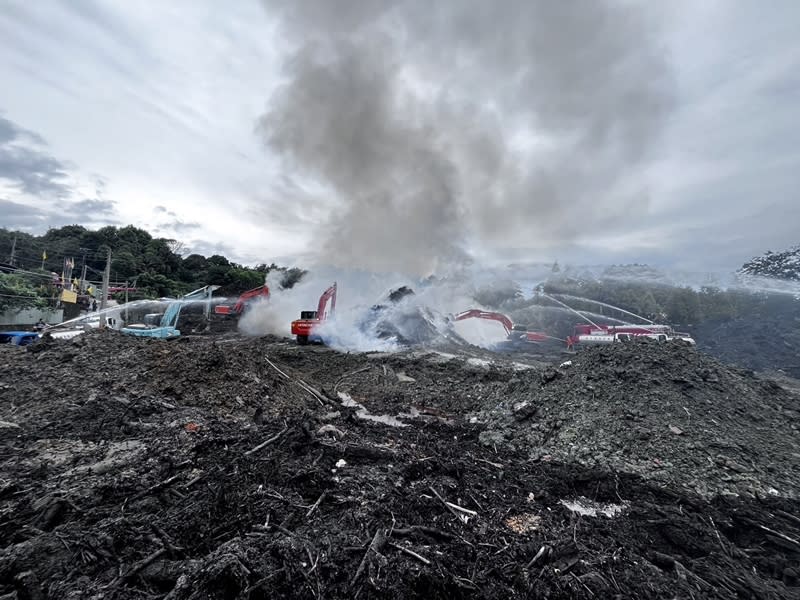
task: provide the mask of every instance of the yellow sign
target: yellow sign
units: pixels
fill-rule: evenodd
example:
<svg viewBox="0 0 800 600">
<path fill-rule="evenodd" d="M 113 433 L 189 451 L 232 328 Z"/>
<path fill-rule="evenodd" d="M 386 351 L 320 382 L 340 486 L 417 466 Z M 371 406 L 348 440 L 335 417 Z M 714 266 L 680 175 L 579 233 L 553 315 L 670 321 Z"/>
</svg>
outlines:
<svg viewBox="0 0 800 600">
<path fill-rule="evenodd" d="M 73 291 L 67 290 L 66 289 L 62 291 L 61 297 L 61 301 L 67 303 L 77 303 L 77 293 Z"/>
</svg>

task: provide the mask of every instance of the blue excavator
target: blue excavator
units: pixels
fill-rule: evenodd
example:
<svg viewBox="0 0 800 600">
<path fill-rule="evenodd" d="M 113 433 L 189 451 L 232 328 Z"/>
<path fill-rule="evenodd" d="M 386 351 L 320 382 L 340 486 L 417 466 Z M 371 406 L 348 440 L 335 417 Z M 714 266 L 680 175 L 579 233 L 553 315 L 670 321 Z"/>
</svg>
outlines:
<svg viewBox="0 0 800 600">
<path fill-rule="evenodd" d="M 181 333 L 177 326 L 178 321 L 183 305 L 189 302 L 207 301 L 206 310 L 206 318 L 210 314 L 212 293 L 221 286 L 209 285 L 189 293 L 176 300 L 169 303 L 165 312 L 157 325 L 141 324 L 133 324 L 121 329 L 122 334 L 127 335 L 160 339 L 170 339 L 179 337 Z"/>
</svg>

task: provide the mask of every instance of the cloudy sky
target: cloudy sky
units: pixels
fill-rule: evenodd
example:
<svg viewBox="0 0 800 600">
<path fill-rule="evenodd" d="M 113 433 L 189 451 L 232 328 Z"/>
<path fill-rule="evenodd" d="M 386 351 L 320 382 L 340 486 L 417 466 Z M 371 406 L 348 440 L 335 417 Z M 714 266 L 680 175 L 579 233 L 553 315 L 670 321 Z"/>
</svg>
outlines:
<svg viewBox="0 0 800 600">
<path fill-rule="evenodd" d="M 422 0 L 341 0 L 334 9 L 324 0 L 241 0 L 227 4 L 211 0 L 121 2 L 114 0 L 3 0 L 0 20 L 0 226 L 39 233 L 51 226 L 78 223 L 93 227 L 131 223 L 162 236 L 183 240 L 196 253 L 223 253 L 245 263 L 301 260 L 426 273 L 469 256 L 480 261 L 645 262 L 697 270 L 735 268 L 752 255 L 800 243 L 800 7 L 794 0 L 676 1 L 665 7 L 630 0 L 573 2 L 568 10 L 544 1 L 438 2 L 435 12 Z"/>
</svg>

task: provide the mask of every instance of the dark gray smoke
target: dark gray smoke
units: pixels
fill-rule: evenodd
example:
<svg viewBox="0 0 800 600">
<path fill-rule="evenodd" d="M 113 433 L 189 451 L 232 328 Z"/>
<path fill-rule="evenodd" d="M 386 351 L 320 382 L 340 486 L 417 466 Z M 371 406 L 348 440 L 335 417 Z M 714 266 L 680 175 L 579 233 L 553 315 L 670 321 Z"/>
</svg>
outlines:
<svg viewBox="0 0 800 600">
<path fill-rule="evenodd" d="M 317 233 L 323 259 L 332 264 L 425 274 L 466 257 L 474 248 L 544 247 L 578 239 L 584 230 L 616 225 L 647 211 L 647 197 L 638 171 L 647 159 L 671 105 L 672 79 L 643 5 L 602 0 L 555 2 L 550 0 L 426 2 L 422 0 L 297 0 L 293 2 L 264 1 L 293 49 L 284 66 L 286 81 L 271 98 L 258 127 L 267 146 L 280 155 L 295 180 L 313 182 L 324 200 L 338 203 Z"/>
</svg>

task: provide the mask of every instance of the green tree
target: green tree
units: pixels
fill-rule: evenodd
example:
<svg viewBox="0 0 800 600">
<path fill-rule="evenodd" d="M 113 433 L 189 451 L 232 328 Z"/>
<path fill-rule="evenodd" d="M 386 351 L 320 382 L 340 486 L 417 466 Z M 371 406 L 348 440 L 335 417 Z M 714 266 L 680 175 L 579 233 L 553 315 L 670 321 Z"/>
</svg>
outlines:
<svg viewBox="0 0 800 600">
<path fill-rule="evenodd" d="M 182 290 L 178 284 L 161 273 L 155 273 L 147 272 L 140 275 L 137 281 L 137 287 L 144 289 L 146 295 L 153 297 L 172 297 L 181 295 Z"/>
<path fill-rule="evenodd" d="M 128 250 L 123 250 L 116 253 L 112 253 L 112 271 L 120 278 L 126 279 L 134 277 L 143 272 L 143 264 L 141 259 L 141 255 L 137 255 Z"/>
<path fill-rule="evenodd" d="M 178 273 L 179 279 L 184 282 L 194 284 L 207 280 L 207 272 L 208 264 L 207 260 L 204 256 L 197 254 L 190 254 L 182 260 Z"/>
<path fill-rule="evenodd" d="M 703 286 L 700 290 L 698 298 L 703 318 L 708 319 L 728 319 L 735 316 L 735 308 L 731 294 L 713 286 Z"/>
<path fill-rule="evenodd" d="M 41 286 L 37 286 L 31 282 L 30 278 L 18 275 L 0 273 L 0 311 L 16 308 L 43 308 L 47 306 L 49 300 L 48 296 L 44 294 Z"/>
<path fill-rule="evenodd" d="M 698 294 L 693 289 L 684 287 L 685 288 L 675 288 L 665 308 L 668 318 L 672 323 L 685 325 L 694 324 L 701 318 L 700 304 Z"/>
<path fill-rule="evenodd" d="M 79 225 L 70 225 L 51 229 L 41 237 L 0 228 L 0 251 L 6 256 L 0 256 L 0 262 L 9 257 L 13 245 L 15 249 L 15 264 L 19 267 L 38 270 L 42 262 L 42 252 L 46 250 L 45 272 L 51 270 L 60 273 L 65 258 L 73 258 L 75 262 L 75 276 L 79 276 L 84 259 L 90 276 L 97 278 L 104 272 L 108 248 L 112 251 L 111 271 L 113 280 L 138 280 L 138 286 L 147 296 L 155 297 L 180 295 L 207 284 L 221 285 L 228 294 L 237 294 L 262 284 L 267 273 L 276 270 L 282 273 L 281 287 L 290 287 L 302 278 L 306 271 L 297 268 L 289 269 L 265 263 L 253 268 L 237 264 L 218 254 L 207 258 L 199 254 L 190 254 L 183 258 L 184 244 L 178 240 L 153 237 L 149 232 L 131 225 L 120 228 L 109 226 L 93 231 Z"/>
<path fill-rule="evenodd" d="M 180 268 L 182 262 L 180 257 L 171 251 L 168 240 L 162 239 L 152 239 L 144 246 L 144 265 L 145 269 L 163 273 L 167 275 L 177 274 Z"/>
</svg>

